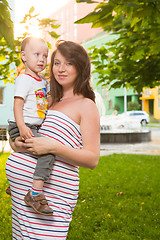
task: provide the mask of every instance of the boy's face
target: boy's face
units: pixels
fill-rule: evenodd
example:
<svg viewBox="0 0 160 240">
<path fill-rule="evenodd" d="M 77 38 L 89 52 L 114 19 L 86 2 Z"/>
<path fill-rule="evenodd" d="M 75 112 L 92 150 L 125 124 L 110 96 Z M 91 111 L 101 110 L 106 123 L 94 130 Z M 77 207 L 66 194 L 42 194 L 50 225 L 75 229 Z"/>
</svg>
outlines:
<svg viewBox="0 0 160 240">
<path fill-rule="evenodd" d="M 31 75 L 37 74 L 45 69 L 45 68 L 47 64 L 48 51 L 48 47 L 46 43 L 40 40 L 35 39 L 31 39 L 29 43 L 26 45 L 25 50 L 21 52 L 21 57 L 22 59 L 25 63 L 25 72 L 31 74 Z"/>
</svg>

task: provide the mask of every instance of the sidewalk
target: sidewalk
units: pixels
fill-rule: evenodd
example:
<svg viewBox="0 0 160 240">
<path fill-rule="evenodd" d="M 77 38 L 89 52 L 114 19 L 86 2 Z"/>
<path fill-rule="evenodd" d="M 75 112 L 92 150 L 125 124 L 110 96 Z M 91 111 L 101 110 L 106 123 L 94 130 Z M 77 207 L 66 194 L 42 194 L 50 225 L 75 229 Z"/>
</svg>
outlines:
<svg viewBox="0 0 160 240">
<path fill-rule="evenodd" d="M 130 144 L 101 144 L 101 153 L 100 151 L 101 156 L 107 155 L 115 153 L 120 154 L 118 153 L 133 154 L 137 154 L 156 155 L 160 155 L 160 129 L 154 129 L 151 133 L 151 140 L 150 142 L 146 142 Z"/>
<path fill-rule="evenodd" d="M 160 141 L 159 143 L 152 141 L 150 142 L 141 143 L 129 144 L 101 144 L 101 149 L 100 154 L 101 156 L 108 155 L 115 153 L 120 154 L 120 153 L 131 154 L 138 154 L 155 155 L 160 155 Z"/>
<path fill-rule="evenodd" d="M 146 142 L 130 144 L 101 144 L 100 149 L 101 150 L 100 153 L 101 156 L 108 155 L 115 153 L 120 154 L 120 153 L 131 154 L 137 154 L 156 155 L 160 155 L 160 128 L 157 132 L 157 130 L 152 131 L 151 136 L 152 140 L 150 142 Z M 8 141 L 3 143 L 3 147 L 2 145 L 2 141 L 0 141 L 0 152 L 2 151 L 2 147 L 4 148 L 4 152 L 9 152 L 13 151 L 11 149 Z"/>
</svg>

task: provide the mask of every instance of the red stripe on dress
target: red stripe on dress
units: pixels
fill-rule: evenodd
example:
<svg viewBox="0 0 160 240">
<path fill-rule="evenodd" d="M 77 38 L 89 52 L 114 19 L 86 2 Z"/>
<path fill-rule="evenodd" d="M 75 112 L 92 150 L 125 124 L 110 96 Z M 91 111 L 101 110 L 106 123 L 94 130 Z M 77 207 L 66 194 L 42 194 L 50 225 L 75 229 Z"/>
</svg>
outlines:
<svg viewBox="0 0 160 240">
<path fill-rule="evenodd" d="M 77 138 L 81 139 L 81 137 L 79 137 L 73 129 L 74 128 L 72 128 L 67 124 L 66 123 L 59 120 L 59 119 L 47 116 L 46 119 L 52 119 L 57 121 L 65 125 L 70 129 L 73 130 L 71 131 L 75 133 L 73 134 L 75 134 Z M 65 122 L 65 119 L 64 120 Z"/>
<path fill-rule="evenodd" d="M 21 238 L 23 240 L 21 236 L 19 235 L 13 230 L 13 232 L 16 236 Z M 14 222 L 13 224 L 18 227 L 19 227 L 20 231 L 21 230 L 19 226 L 17 226 Z"/>
<path fill-rule="evenodd" d="M 32 181 L 28 181 L 23 179 L 14 177 L 8 174 L 7 176 L 11 177 L 16 180 L 18 180 L 22 182 L 23 180 L 25 182 L 32 183 Z M 12 186 L 11 183 L 10 186 Z"/>
<path fill-rule="evenodd" d="M 60 238 L 64 237 L 63 238 L 68 236 L 66 235 L 62 235 L 60 236 L 54 235 L 40 234 L 34 232 L 30 232 L 26 230 L 24 230 L 22 229 L 23 232 L 26 232 L 33 235 L 40 236 L 51 237 L 56 238 Z M 45 230 L 44 229 L 44 231 L 45 231 Z"/>
<path fill-rule="evenodd" d="M 25 158 L 19 157 L 21 156 L 14 155 L 14 153 L 12 153 L 12 157 L 13 156 L 20 159 L 25 160 L 25 162 L 29 162 L 35 164 L 35 165 L 37 164 L 33 161 L 28 160 Z M 27 156 L 28 156 L 28 155 L 27 154 Z M 29 155 L 29 157 L 30 157 L 30 156 Z"/>
<path fill-rule="evenodd" d="M 72 186 L 76 187 L 80 185 L 78 184 L 73 184 L 65 182 L 59 180 L 53 179 L 55 178 L 50 178 L 50 180 L 54 180 L 55 181 L 63 184 Z M 48 186 L 48 188 L 49 188 L 49 187 Z"/>
<path fill-rule="evenodd" d="M 58 190 L 54 188 L 49 188 L 55 191 L 56 192 L 58 192 L 70 195 L 73 190 L 69 190 L 72 191 L 68 193 L 64 191 Z M 77 194 L 73 194 L 71 195 L 78 196 L 78 194 Z M 45 187 L 47 188 L 46 185 Z M 67 188 L 67 190 L 68 190 L 68 189 Z M 45 196 L 46 196 L 46 195 L 45 194 Z"/>
<path fill-rule="evenodd" d="M 66 226 L 55 225 L 45 224 L 43 224 L 39 223 L 37 224 L 41 226 L 54 227 L 64 228 L 68 227 L 68 225 Z M 34 222 L 28 221 L 23 219 L 23 218 L 18 217 L 18 219 L 23 221 L 24 222 L 31 224 L 35 224 L 35 225 L 38 223 Z M 18 216 L 13 213 L 12 216 L 13 214 L 16 218 Z M 34 220 L 34 219 L 33 218 L 33 220 Z"/>
<path fill-rule="evenodd" d="M 59 170 L 53 169 L 53 171 L 58 172 L 64 174 L 68 176 L 71 176 L 77 178 L 77 175 L 74 175 L 67 173 L 64 172 Z"/>
<path fill-rule="evenodd" d="M 24 172 L 30 173 L 33 174 L 33 172 L 27 171 L 17 167 L 13 167 L 13 166 L 9 164 L 7 165 L 15 169 L 20 170 Z"/>
<path fill-rule="evenodd" d="M 66 134 L 62 131 L 52 126 L 51 126 L 44 124 L 43 126 L 49 127 L 54 129 L 66 136 L 70 141 L 71 139 L 71 142 L 75 144 L 78 148 L 80 146 L 74 141 L 72 140 L 74 139 L 72 139 Z M 43 133 L 42 134 L 43 136 Z"/>
<path fill-rule="evenodd" d="M 64 146 L 64 143 L 58 139 L 47 134 L 41 132 L 41 134 L 55 140 L 63 144 Z"/>
<path fill-rule="evenodd" d="M 39 213 L 38 213 L 33 210 L 34 211 L 30 211 L 24 210 L 24 208 L 17 207 L 13 202 L 12 206 L 13 205 L 17 211 L 17 209 L 23 212 L 32 214 L 39 215 Z M 70 219 L 70 217 L 66 217 L 61 215 L 56 215 L 54 214 L 50 217 L 59 218 L 60 218 L 68 220 Z M 30 209 L 32 210 L 31 206 Z M 26 207 L 28 207 L 27 204 Z M 21 200 L 23 200 L 22 198 Z M 19 220 L 19 217 L 18 218 Z"/>
<path fill-rule="evenodd" d="M 55 159 L 56 161 L 64 164 L 68 166 L 74 167 L 74 168 L 78 170 L 80 168 L 76 166 L 68 163 L 64 161 L 60 160 L 56 158 Z"/>
</svg>

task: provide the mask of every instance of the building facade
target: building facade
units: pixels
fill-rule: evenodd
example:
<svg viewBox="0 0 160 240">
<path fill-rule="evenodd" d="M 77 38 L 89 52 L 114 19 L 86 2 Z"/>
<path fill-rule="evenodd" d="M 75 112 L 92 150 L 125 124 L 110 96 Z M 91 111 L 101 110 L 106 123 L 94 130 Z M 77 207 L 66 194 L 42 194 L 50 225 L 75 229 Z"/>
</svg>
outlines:
<svg viewBox="0 0 160 240">
<path fill-rule="evenodd" d="M 98 91 L 101 95 L 105 104 L 106 114 L 109 115 L 113 113 L 115 111 L 113 110 L 118 110 L 118 113 L 122 113 L 125 111 L 127 111 L 127 103 L 131 101 L 134 102 L 138 102 L 141 106 L 141 102 L 139 99 L 140 95 L 137 93 L 132 89 L 121 88 L 117 89 L 110 88 L 110 86 L 105 86 L 105 87 L 99 84 L 98 86 L 97 83 L 100 79 L 98 79 L 98 74 L 94 73 L 92 77 L 92 83 L 94 90 Z M 115 35 L 111 35 L 105 32 L 102 32 L 91 38 L 81 44 L 87 49 L 88 49 L 93 46 L 96 46 L 97 48 L 102 46 L 106 43 L 115 39 Z"/>
<path fill-rule="evenodd" d="M 154 88 L 144 88 L 143 91 L 142 97 L 140 97 L 140 100 L 142 100 L 142 109 L 147 112 L 151 114 L 156 119 L 160 119 L 160 87 L 158 86 Z"/>
<path fill-rule="evenodd" d="M 91 28 L 91 24 L 90 23 L 82 24 L 75 24 L 74 22 L 77 20 L 82 18 L 88 14 L 92 11 L 93 11 L 97 4 L 77 3 L 76 0 L 70 0 L 68 3 L 56 11 L 51 14 L 50 18 L 55 19 L 57 20 L 57 24 L 61 25 L 57 30 L 56 32 L 60 35 L 61 35 L 60 39 L 74 41 L 78 43 L 81 43 L 86 40 L 94 36 L 100 32 L 102 32 L 102 28 Z"/>
</svg>

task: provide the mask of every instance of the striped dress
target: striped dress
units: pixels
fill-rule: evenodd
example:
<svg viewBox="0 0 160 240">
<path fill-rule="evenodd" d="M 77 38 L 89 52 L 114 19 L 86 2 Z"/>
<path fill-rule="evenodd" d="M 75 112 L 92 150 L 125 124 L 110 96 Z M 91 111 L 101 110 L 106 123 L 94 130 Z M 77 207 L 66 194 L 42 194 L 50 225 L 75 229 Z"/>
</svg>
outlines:
<svg viewBox="0 0 160 240">
<path fill-rule="evenodd" d="M 79 190 L 79 178 L 78 167 L 68 163 L 64 160 L 56 156 L 54 165 L 48 181 L 44 183 L 43 192 L 47 199 L 50 207 L 52 207 L 54 212 L 52 216 L 46 216 L 38 214 L 30 207 L 25 204 L 24 197 L 29 189 L 32 187 L 34 169 L 36 165 L 37 157 L 28 154 L 16 153 L 12 153 L 8 159 L 6 165 L 6 172 L 12 192 L 12 225 L 13 239 L 19 240 L 49 240 L 57 239 L 59 240 L 66 239 L 68 231 L 69 225 L 72 219 L 72 213 L 76 204 Z M 53 110 L 49 110 L 45 121 L 39 132 L 43 135 L 57 141 L 70 147 L 79 149 L 82 148 L 82 140 L 80 130 L 80 126 L 64 114 L 58 111 Z"/>
</svg>

